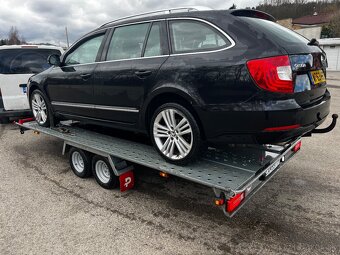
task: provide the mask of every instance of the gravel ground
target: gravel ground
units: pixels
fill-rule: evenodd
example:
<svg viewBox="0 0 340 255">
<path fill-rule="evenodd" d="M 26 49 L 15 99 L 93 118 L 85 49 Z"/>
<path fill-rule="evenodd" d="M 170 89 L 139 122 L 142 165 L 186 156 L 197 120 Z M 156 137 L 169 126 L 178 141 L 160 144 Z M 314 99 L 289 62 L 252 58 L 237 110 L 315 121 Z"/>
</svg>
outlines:
<svg viewBox="0 0 340 255">
<path fill-rule="evenodd" d="M 137 182 L 135 190 L 123 193 L 117 190 L 109 191 L 101 189 L 92 178 L 84 180 L 77 177 L 71 172 L 66 155 L 61 157 L 62 141 L 42 135 L 37 136 L 28 131 L 25 135 L 20 135 L 17 128 L 12 125 L 0 125 L 0 254 L 207 254 L 340 254 L 340 165 L 340 128 L 338 127 L 331 133 L 304 138 L 301 151 L 268 183 L 253 198 L 234 218 L 229 219 L 224 216 L 221 210 L 212 204 L 212 190 L 177 178 L 161 179 L 156 172 L 136 167 Z M 330 88 L 333 97 L 332 106 L 332 113 L 340 113 L 340 80 L 334 79 Z"/>
</svg>

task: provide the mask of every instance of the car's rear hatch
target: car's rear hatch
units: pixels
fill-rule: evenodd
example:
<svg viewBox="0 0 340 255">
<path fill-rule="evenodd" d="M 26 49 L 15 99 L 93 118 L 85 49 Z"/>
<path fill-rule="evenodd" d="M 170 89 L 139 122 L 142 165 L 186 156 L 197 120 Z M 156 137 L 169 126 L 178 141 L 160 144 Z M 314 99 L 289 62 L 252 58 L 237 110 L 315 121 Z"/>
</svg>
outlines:
<svg viewBox="0 0 340 255">
<path fill-rule="evenodd" d="M 291 67 L 291 71 L 294 88 L 290 96 L 296 100 L 298 104 L 304 107 L 313 104 L 322 98 L 326 91 L 326 56 L 322 50 L 316 45 L 310 45 L 310 41 L 293 31 L 267 19 L 250 17 L 237 17 L 252 27 L 251 29 L 257 33 L 257 36 L 265 37 L 277 46 L 283 54 L 288 56 Z"/>
</svg>

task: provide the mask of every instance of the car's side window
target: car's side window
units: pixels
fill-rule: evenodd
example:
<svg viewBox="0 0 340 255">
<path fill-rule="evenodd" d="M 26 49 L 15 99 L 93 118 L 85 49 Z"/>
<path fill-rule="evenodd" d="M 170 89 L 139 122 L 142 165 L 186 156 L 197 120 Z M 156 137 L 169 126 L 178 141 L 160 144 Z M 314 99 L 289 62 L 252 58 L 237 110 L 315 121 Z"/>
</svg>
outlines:
<svg viewBox="0 0 340 255">
<path fill-rule="evenodd" d="M 145 39 L 150 23 L 143 23 L 141 24 L 131 25 L 115 28 L 110 44 L 108 51 L 107 58 L 106 60 L 115 60 L 136 58 L 141 57 L 143 46 Z"/>
<path fill-rule="evenodd" d="M 156 22 L 155 24 L 154 22 L 150 31 L 148 39 L 146 45 L 144 55 L 144 57 L 158 56 L 162 55 L 161 44 L 161 26 L 160 22 Z"/>
<path fill-rule="evenodd" d="M 170 30 L 172 46 L 172 53 L 185 53 L 206 51 L 220 49 L 232 44 L 220 33 L 215 29 L 207 24 L 198 21 L 188 20 L 175 20 L 169 22 L 170 26 Z"/>
<path fill-rule="evenodd" d="M 91 63 L 95 62 L 99 49 L 103 40 L 104 34 L 101 34 L 86 41 L 80 45 L 67 56 L 65 60 L 65 65 L 73 65 Z"/>
</svg>

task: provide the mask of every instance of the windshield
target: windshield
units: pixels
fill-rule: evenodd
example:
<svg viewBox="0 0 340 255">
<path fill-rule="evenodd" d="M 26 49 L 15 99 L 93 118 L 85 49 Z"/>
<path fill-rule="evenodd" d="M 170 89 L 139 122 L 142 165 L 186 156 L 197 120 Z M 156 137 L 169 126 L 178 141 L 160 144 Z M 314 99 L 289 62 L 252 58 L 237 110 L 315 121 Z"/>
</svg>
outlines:
<svg viewBox="0 0 340 255">
<path fill-rule="evenodd" d="M 61 55 L 60 50 L 46 49 L 7 49 L 5 50 L 0 50 L 0 74 L 34 74 L 39 73 L 49 68 L 51 66 L 47 62 L 48 55 L 56 54 Z"/>
<path fill-rule="evenodd" d="M 274 22 L 262 19 L 245 17 L 238 17 L 246 21 L 251 24 L 262 32 L 269 38 L 279 43 L 290 44 L 295 44 L 300 43 L 307 44 L 308 40 L 302 36 L 295 32 L 278 24 Z"/>
</svg>

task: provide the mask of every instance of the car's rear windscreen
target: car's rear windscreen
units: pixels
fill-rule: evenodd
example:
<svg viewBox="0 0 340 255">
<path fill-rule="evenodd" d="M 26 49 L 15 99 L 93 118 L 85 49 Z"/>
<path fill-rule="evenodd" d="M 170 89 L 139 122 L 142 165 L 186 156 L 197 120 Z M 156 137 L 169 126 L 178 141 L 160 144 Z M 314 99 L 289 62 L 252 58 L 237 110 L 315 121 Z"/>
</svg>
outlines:
<svg viewBox="0 0 340 255">
<path fill-rule="evenodd" d="M 48 56 L 54 54 L 62 55 L 59 50 L 47 49 L 21 49 L 10 49 L 0 50 L 0 74 L 34 74 L 39 73 L 49 68 L 50 66 L 47 61 Z"/>
<path fill-rule="evenodd" d="M 258 31 L 262 33 L 269 39 L 274 41 L 280 45 L 284 46 L 286 45 L 303 44 L 307 45 L 308 41 L 307 39 L 293 31 L 278 24 L 274 22 L 267 20 L 255 18 L 247 17 L 237 17 L 249 24 Z"/>
</svg>

